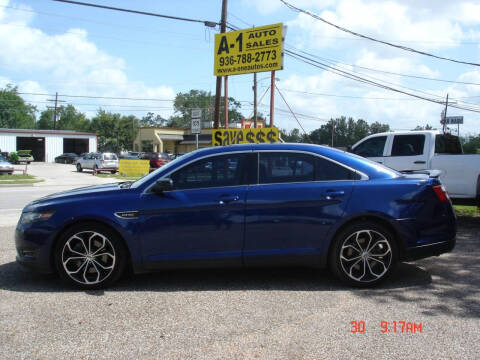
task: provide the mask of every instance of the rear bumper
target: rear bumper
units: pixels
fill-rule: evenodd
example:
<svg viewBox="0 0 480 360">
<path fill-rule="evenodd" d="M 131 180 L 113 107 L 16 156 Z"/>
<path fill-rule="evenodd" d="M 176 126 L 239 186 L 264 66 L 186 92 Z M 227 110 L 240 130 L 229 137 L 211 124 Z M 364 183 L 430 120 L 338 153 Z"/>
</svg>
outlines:
<svg viewBox="0 0 480 360">
<path fill-rule="evenodd" d="M 407 248 L 405 252 L 404 261 L 410 261 L 417 260 L 433 256 L 438 256 L 445 253 L 451 252 L 455 246 L 456 242 L 456 238 L 455 237 L 448 241 L 443 241 L 439 242 L 415 247 Z"/>
</svg>

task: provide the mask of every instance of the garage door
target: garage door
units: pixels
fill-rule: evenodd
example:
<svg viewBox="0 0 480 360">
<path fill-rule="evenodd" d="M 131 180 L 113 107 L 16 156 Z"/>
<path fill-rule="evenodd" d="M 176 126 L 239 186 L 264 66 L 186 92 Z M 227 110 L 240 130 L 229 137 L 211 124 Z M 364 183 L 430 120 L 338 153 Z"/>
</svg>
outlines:
<svg viewBox="0 0 480 360">
<path fill-rule="evenodd" d="M 75 153 L 79 155 L 83 153 L 89 152 L 89 141 L 87 137 L 87 139 L 69 138 L 64 138 L 63 141 L 63 152 L 66 153 Z"/>
<path fill-rule="evenodd" d="M 30 150 L 34 158 L 34 162 L 35 161 L 45 162 L 45 137 L 17 137 L 17 145 L 16 150 Z"/>
</svg>

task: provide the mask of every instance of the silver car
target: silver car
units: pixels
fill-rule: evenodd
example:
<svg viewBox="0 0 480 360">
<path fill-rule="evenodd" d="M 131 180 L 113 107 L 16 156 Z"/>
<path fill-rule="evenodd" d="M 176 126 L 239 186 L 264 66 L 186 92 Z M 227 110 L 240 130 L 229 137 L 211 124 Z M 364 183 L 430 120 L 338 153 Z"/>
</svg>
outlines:
<svg viewBox="0 0 480 360">
<path fill-rule="evenodd" d="M 116 154 L 112 153 L 89 153 L 84 156 L 76 161 L 76 167 L 78 172 L 81 172 L 85 169 L 90 169 L 95 172 L 108 171 L 114 174 L 118 171 L 119 162 Z"/>
<path fill-rule="evenodd" d="M 12 164 L 6 160 L 6 158 L 1 155 L 0 156 L 0 174 L 6 174 L 4 173 L 11 175 L 13 174 L 14 168 Z"/>
</svg>

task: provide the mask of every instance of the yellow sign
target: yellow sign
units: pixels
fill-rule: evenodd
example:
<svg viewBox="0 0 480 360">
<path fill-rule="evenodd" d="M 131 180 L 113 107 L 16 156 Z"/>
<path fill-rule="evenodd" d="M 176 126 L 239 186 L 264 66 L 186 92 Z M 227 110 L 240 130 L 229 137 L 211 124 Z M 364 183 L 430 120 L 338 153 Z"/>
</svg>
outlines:
<svg viewBox="0 0 480 360">
<path fill-rule="evenodd" d="M 237 144 L 260 143 L 273 143 L 278 142 L 279 137 L 279 133 L 277 128 L 255 128 L 251 129 L 220 129 L 212 131 L 212 146 L 220 146 Z"/>
<path fill-rule="evenodd" d="M 119 174 L 127 176 L 145 175 L 149 173 L 150 164 L 149 160 L 137 160 L 123 159 L 119 159 Z"/>
<path fill-rule="evenodd" d="M 278 70 L 283 69 L 283 25 L 281 23 L 219 34 L 215 34 L 214 63 L 214 76 L 221 76 Z"/>
</svg>

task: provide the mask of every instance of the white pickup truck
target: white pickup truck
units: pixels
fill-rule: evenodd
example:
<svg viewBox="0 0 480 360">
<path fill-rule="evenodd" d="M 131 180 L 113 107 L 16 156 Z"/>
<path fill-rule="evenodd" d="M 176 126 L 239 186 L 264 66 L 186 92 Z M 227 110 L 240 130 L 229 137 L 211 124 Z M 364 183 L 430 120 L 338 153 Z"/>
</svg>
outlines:
<svg viewBox="0 0 480 360">
<path fill-rule="evenodd" d="M 355 144 L 350 148 L 351 152 L 383 164 L 398 171 L 427 170 L 440 170 L 443 174 L 439 177 L 446 188 L 451 198 L 457 203 L 474 204 L 479 205 L 480 195 L 480 155 L 475 154 L 467 155 L 463 153 L 458 137 L 450 135 L 444 135 L 437 131 L 406 131 L 400 132 L 379 133 L 366 137 Z"/>
</svg>

